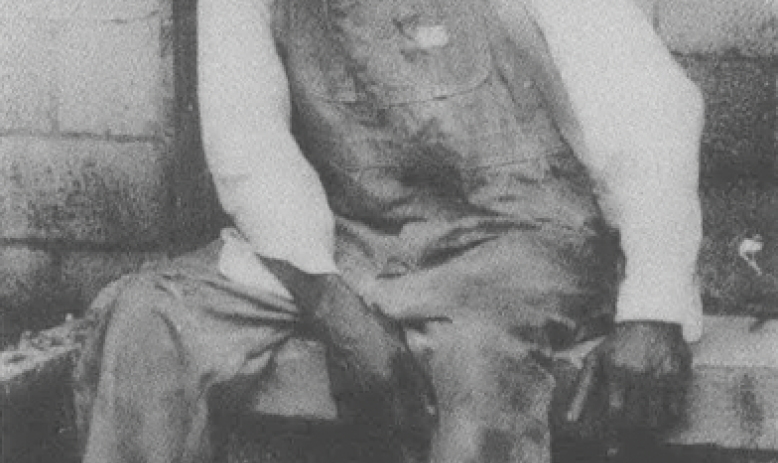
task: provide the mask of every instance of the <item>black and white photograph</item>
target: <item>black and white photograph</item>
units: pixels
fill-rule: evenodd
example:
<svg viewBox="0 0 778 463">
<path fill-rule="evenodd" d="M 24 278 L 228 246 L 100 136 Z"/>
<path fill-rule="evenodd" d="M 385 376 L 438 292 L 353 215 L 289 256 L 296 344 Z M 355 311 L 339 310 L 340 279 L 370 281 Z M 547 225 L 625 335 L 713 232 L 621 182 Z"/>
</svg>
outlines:
<svg viewBox="0 0 778 463">
<path fill-rule="evenodd" d="M 0 0 L 0 463 L 778 463 L 778 0 Z"/>
</svg>

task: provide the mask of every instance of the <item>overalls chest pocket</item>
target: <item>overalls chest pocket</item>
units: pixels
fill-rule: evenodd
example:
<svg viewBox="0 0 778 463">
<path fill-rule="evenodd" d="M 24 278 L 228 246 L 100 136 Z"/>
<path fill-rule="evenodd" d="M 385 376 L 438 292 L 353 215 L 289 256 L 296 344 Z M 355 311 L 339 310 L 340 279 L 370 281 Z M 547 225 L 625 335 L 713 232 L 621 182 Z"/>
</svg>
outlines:
<svg viewBox="0 0 778 463">
<path fill-rule="evenodd" d="M 362 102 L 381 107 L 427 101 L 463 93 L 475 88 L 486 80 L 492 67 L 488 41 L 482 17 L 474 0 L 294 0 L 310 14 L 297 17 L 294 26 L 307 28 L 293 32 L 295 39 L 291 49 L 298 59 L 294 66 L 312 96 L 338 102 Z"/>
</svg>

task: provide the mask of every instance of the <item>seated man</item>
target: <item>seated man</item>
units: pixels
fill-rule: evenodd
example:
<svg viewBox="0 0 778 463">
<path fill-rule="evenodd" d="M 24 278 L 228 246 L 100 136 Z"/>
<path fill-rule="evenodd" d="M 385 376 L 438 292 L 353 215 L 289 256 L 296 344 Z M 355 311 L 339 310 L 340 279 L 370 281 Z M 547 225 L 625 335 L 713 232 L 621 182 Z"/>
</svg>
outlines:
<svg viewBox="0 0 778 463">
<path fill-rule="evenodd" d="M 691 361 L 688 343 L 701 335 L 701 303 L 694 270 L 701 237 L 701 217 L 697 189 L 699 143 L 703 120 L 702 98 L 653 31 L 651 3 L 617 0 L 200 0 L 198 7 L 199 83 L 204 147 L 222 205 L 235 221 L 216 243 L 155 270 L 125 277 L 105 290 L 91 308 L 96 324 L 76 374 L 86 463 L 211 461 L 214 452 L 209 425 L 214 411 L 241 406 L 271 384 L 280 353 L 301 339 L 327 353 L 321 371 L 341 417 L 361 424 L 395 443 L 403 460 L 442 463 L 549 462 L 549 405 L 555 380 L 548 361 L 553 352 L 607 332 L 607 339 L 588 356 L 569 417 L 577 420 L 592 389 L 606 397 L 600 418 L 614 431 L 663 428 L 679 415 Z M 293 407 L 275 413 L 310 413 Z"/>
</svg>

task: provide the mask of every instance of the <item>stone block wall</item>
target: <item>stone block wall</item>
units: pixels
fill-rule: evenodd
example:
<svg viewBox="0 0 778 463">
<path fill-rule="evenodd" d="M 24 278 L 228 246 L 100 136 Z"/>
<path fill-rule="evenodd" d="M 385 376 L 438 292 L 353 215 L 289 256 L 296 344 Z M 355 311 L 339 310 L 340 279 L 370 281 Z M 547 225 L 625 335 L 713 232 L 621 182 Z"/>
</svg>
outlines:
<svg viewBox="0 0 778 463">
<path fill-rule="evenodd" d="M 174 200 L 170 178 L 174 147 L 174 99 L 171 6 L 159 0 L 0 0 L 0 325 L 5 333 L 57 323 L 68 312 L 78 312 L 102 285 L 118 275 L 137 267 L 146 257 L 166 249 Z"/>
<path fill-rule="evenodd" d="M 702 172 L 704 183 L 726 183 L 745 178 L 757 178 L 768 181 L 776 175 L 776 62 L 769 58 L 717 55 L 706 54 L 702 55 L 678 55 L 678 60 L 686 69 L 688 74 L 701 88 L 705 94 L 707 119 L 703 137 L 702 158 Z"/>
<path fill-rule="evenodd" d="M 69 312 L 78 313 L 106 282 L 183 243 L 193 243 L 211 235 L 219 218 L 200 153 L 195 87 L 194 0 L 0 0 L 0 328 L 0 341 L 19 330 L 55 324 Z M 776 66 L 778 55 L 778 0 L 656 0 L 657 27 L 693 79 L 704 88 L 708 109 L 703 168 L 706 178 L 756 176 L 776 177 Z"/>
<path fill-rule="evenodd" d="M 703 142 L 703 175 L 706 182 L 733 181 L 745 177 L 757 177 L 771 182 L 775 177 L 778 129 L 776 122 L 776 81 L 778 77 L 778 0 L 658 0 L 656 8 L 658 30 L 692 78 L 704 90 L 707 112 L 707 122 Z"/>
</svg>

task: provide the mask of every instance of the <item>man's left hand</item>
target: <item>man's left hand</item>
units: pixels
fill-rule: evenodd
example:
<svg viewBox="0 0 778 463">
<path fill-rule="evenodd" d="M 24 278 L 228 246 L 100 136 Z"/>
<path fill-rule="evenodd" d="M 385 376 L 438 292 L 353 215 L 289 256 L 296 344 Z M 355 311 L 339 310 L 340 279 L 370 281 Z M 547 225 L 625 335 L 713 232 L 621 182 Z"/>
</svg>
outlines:
<svg viewBox="0 0 778 463">
<path fill-rule="evenodd" d="M 662 431 L 676 423 L 684 409 L 686 393 L 691 377 L 692 356 L 690 348 L 683 338 L 681 326 L 677 324 L 651 321 L 632 321 L 619 323 L 615 331 L 586 357 L 568 414 L 568 420 L 577 421 L 589 396 L 596 390 L 603 391 L 607 412 L 601 418 L 607 421 L 607 428 L 612 438 L 617 439 L 624 433 L 639 431 Z"/>
</svg>

